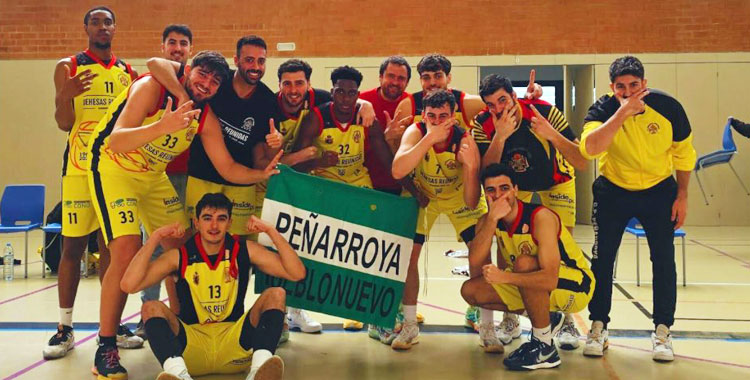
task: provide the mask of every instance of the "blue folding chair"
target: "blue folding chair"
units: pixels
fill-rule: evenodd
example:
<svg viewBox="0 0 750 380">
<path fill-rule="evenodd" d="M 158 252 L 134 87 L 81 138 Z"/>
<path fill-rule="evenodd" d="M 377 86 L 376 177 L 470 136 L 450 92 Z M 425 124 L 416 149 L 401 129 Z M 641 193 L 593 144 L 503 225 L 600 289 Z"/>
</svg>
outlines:
<svg viewBox="0 0 750 380">
<path fill-rule="evenodd" d="M 0 204 L 0 234 L 15 233 L 25 232 L 24 267 L 24 278 L 28 278 L 28 235 L 31 230 L 38 229 L 42 225 L 44 214 L 45 185 L 9 185 L 5 187 Z"/>
<path fill-rule="evenodd" d="M 637 282 L 637 286 L 640 286 L 640 254 L 639 239 L 642 237 L 646 237 L 646 234 L 639 222 L 636 218 L 631 218 L 625 230 L 625 232 L 632 234 L 636 237 L 636 262 Z M 685 262 L 686 253 L 685 242 L 686 232 L 681 228 L 674 231 L 674 237 L 680 237 L 682 241 L 682 269 L 683 287 L 686 287 L 686 260 Z M 616 278 L 616 274 L 619 251 L 615 259 L 614 277 Z"/>
<path fill-rule="evenodd" d="M 734 174 L 739 181 L 746 193 L 750 196 L 750 192 L 730 162 L 733 157 L 737 152 L 736 144 L 733 139 L 731 124 L 732 117 L 729 117 L 725 126 L 722 139 L 722 149 L 707 154 L 702 156 L 698 157 L 694 171 L 706 205 L 710 205 L 699 175 L 700 170 L 713 166 L 721 164 L 728 164 Z M 713 193 L 709 195 L 713 198 Z"/>
</svg>

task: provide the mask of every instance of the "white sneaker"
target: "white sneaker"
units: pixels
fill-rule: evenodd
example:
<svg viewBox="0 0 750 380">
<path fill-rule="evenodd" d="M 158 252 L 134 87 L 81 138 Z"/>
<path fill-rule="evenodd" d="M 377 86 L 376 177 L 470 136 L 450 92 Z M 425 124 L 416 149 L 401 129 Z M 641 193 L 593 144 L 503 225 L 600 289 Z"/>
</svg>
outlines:
<svg viewBox="0 0 750 380">
<path fill-rule="evenodd" d="M 396 338 L 392 341 L 391 347 L 396 350 L 406 350 L 410 349 L 412 345 L 419 343 L 418 339 L 419 335 L 419 328 L 417 322 L 408 321 L 403 324 L 402 329 Z"/>
<path fill-rule="evenodd" d="M 245 380 L 281 380 L 284 372 L 284 362 L 278 355 L 274 355 L 263 363 L 261 366 L 256 369 L 251 369 Z"/>
<path fill-rule="evenodd" d="M 587 336 L 586 344 L 583 351 L 583 355 L 588 356 L 595 356 L 599 357 L 603 356 L 604 352 L 608 347 L 608 330 L 603 328 L 603 322 L 599 321 L 594 321 L 590 331 Z"/>
<path fill-rule="evenodd" d="M 322 325 L 318 322 L 312 319 L 307 313 L 307 312 L 301 309 L 289 307 L 287 310 L 287 319 L 290 329 L 298 329 L 305 333 L 316 333 L 322 331 Z"/>
<path fill-rule="evenodd" d="M 163 365 L 164 371 L 157 376 L 156 380 L 194 380 L 189 374 L 187 370 L 186 365 L 182 357 L 172 357 L 165 360 Z"/>
<path fill-rule="evenodd" d="M 71 350 L 75 347 L 74 335 L 71 327 L 60 325 L 58 325 L 58 329 L 56 334 L 52 336 L 43 350 L 43 358 L 47 360 L 60 358 L 63 357 Z"/>
<path fill-rule="evenodd" d="M 570 315 L 566 314 L 564 323 L 557 337 L 557 341 L 561 349 L 570 350 L 574 350 L 578 348 L 580 343 L 579 339 L 581 335 L 576 327 L 574 322 Z"/>
<path fill-rule="evenodd" d="M 494 324 L 492 321 L 488 323 L 481 322 L 479 329 L 480 345 L 486 353 L 497 353 L 501 354 L 504 353 L 504 349 L 503 345 L 498 338 L 495 331 Z"/>
<path fill-rule="evenodd" d="M 672 338 L 668 327 L 660 323 L 652 334 L 651 338 L 653 347 L 652 358 L 656 361 L 674 361 L 674 356 L 672 344 Z"/>
<path fill-rule="evenodd" d="M 497 332 L 497 336 L 502 343 L 502 344 L 507 345 L 511 343 L 515 339 L 520 337 L 522 332 L 520 324 L 519 316 L 513 313 L 508 312 L 504 312 L 503 319 L 500 324 Z"/>
<path fill-rule="evenodd" d="M 144 339 L 134 334 L 128 327 L 123 324 L 120 324 L 117 331 L 116 343 L 118 347 L 126 349 L 133 349 L 142 347 L 144 343 Z"/>
</svg>

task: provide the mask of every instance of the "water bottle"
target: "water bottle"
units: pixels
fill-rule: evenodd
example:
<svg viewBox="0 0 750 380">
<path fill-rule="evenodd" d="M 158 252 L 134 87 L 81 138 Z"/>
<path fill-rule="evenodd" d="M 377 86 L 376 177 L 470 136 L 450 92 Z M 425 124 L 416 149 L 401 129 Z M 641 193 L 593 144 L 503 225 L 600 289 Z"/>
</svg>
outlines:
<svg viewBox="0 0 750 380">
<path fill-rule="evenodd" d="M 4 250 L 3 259 L 3 270 L 4 278 L 7 282 L 13 280 L 14 276 L 14 254 L 12 246 L 10 243 L 7 243 Z"/>
</svg>

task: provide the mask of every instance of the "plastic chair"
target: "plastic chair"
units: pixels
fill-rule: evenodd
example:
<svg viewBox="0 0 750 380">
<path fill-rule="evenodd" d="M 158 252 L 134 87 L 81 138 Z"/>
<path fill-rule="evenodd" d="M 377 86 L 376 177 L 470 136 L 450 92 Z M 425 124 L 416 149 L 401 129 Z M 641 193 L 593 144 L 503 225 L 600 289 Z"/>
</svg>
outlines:
<svg viewBox="0 0 750 380">
<path fill-rule="evenodd" d="M 45 185 L 9 185 L 5 187 L 0 204 L 0 234 L 15 233 L 25 232 L 24 267 L 24 278 L 28 278 L 28 235 L 30 231 L 40 228 L 43 222 L 44 212 Z"/>
<path fill-rule="evenodd" d="M 750 195 L 750 192 L 732 165 L 731 160 L 737 152 L 736 144 L 733 139 L 731 124 L 732 117 L 729 117 L 725 126 L 722 139 L 722 149 L 707 154 L 702 156 L 698 157 L 694 171 L 706 205 L 710 205 L 699 175 L 700 170 L 713 166 L 727 163 L 747 194 Z M 713 193 L 709 195 L 713 198 Z"/>
<path fill-rule="evenodd" d="M 46 237 L 46 233 L 51 233 L 60 234 L 62 227 L 60 223 L 51 223 L 41 227 L 42 231 L 44 231 Z M 46 242 L 43 242 L 42 253 L 42 277 L 46 279 L 46 252 L 47 246 Z M 60 241 L 61 237 L 58 237 L 57 241 Z"/>
<path fill-rule="evenodd" d="M 640 245 L 639 239 L 642 237 L 646 237 L 646 234 L 636 218 L 632 218 L 626 227 L 625 232 L 632 234 L 636 237 L 636 262 L 637 282 L 637 286 L 640 286 Z M 686 232 L 681 228 L 674 231 L 674 237 L 680 237 L 682 241 L 682 269 L 683 287 L 686 287 L 686 260 L 685 262 L 686 253 L 685 242 Z M 616 278 L 617 265 L 619 252 L 616 255 L 614 272 L 613 278 Z"/>
</svg>

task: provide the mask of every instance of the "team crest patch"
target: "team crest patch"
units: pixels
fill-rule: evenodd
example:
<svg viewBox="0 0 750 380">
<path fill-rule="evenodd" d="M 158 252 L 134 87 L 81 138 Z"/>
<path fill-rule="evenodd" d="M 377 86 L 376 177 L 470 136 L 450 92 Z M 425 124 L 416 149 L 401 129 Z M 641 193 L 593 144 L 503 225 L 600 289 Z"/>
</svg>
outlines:
<svg viewBox="0 0 750 380">
<path fill-rule="evenodd" d="M 529 164 L 527 158 L 523 154 L 519 153 L 514 153 L 511 157 L 510 167 L 516 172 L 525 172 L 529 168 Z"/>
<path fill-rule="evenodd" d="M 255 121 L 253 117 L 248 117 L 243 121 L 242 128 L 248 131 L 248 132 L 251 131 L 255 124 Z"/>
<path fill-rule="evenodd" d="M 522 255 L 531 255 L 532 253 L 532 249 L 531 245 L 528 241 L 524 241 L 519 244 L 518 248 L 518 252 Z"/>
<path fill-rule="evenodd" d="M 452 159 L 446 161 L 446 167 L 451 170 L 455 170 L 457 166 L 456 161 Z"/>
<path fill-rule="evenodd" d="M 658 124 L 656 123 L 650 123 L 647 127 L 647 131 L 651 134 L 656 134 L 659 130 L 660 128 Z"/>
<path fill-rule="evenodd" d="M 361 139 L 361 132 L 359 131 L 355 131 L 353 137 L 355 143 L 359 143 Z"/>
<path fill-rule="evenodd" d="M 228 283 L 232 282 L 232 277 L 230 271 L 230 267 L 228 266 L 227 265 L 224 269 L 223 275 L 225 284 L 226 283 Z"/>
<path fill-rule="evenodd" d="M 332 144 L 333 142 L 333 137 L 331 135 L 327 135 L 325 139 L 325 143 L 328 144 Z"/>
<path fill-rule="evenodd" d="M 193 274 L 193 278 L 192 279 L 195 285 L 199 285 L 199 280 L 200 280 L 198 272 L 194 272 Z"/>
<path fill-rule="evenodd" d="M 195 135 L 195 131 L 191 129 L 189 129 L 186 133 L 186 141 L 192 141 Z"/>
<path fill-rule="evenodd" d="M 345 170 L 343 169 L 337 169 L 338 173 L 338 175 L 342 177 L 345 176 Z"/>
<path fill-rule="evenodd" d="M 129 84 L 129 78 L 125 75 L 121 73 L 121 74 L 118 75 L 118 79 L 123 86 L 128 86 Z"/>
</svg>

